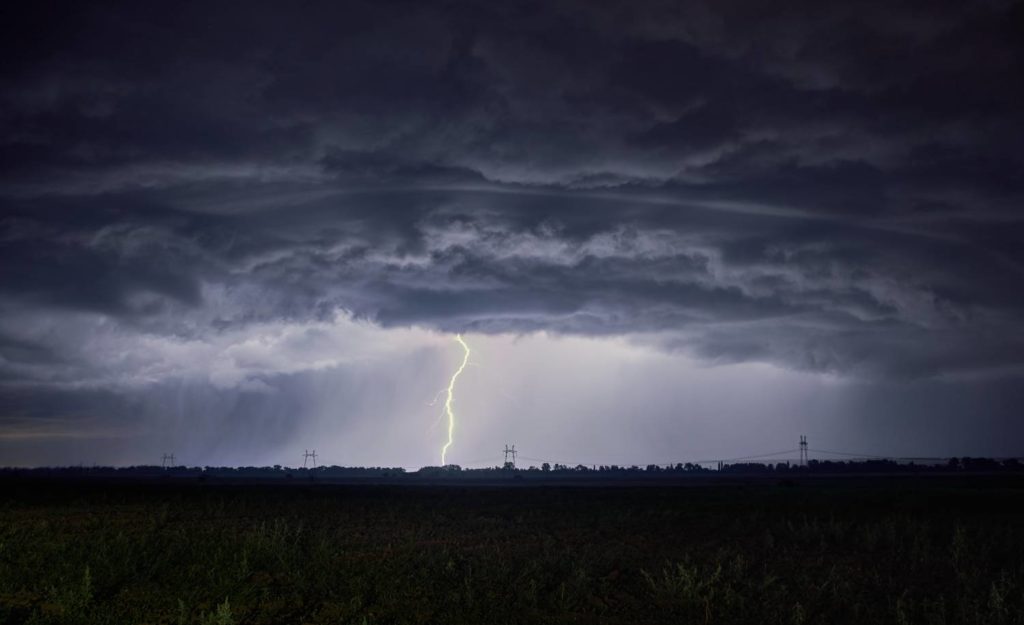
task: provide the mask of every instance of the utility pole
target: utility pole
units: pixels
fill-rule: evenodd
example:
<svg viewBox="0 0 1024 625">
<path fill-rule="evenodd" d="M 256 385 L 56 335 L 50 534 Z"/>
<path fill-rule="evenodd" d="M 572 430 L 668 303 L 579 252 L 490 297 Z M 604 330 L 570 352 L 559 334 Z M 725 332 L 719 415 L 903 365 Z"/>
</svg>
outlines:
<svg viewBox="0 0 1024 625">
<path fill-rule="evenodd" d="M 162 457 L 162 468 L 166 469 L 169 466 L 174 466 L 175 457 L 173 453 L 169 454 L 164 453 Z"/>
<path fill-rule="evenodd" d="M 515 468 L 516 464 L 516 456 L 517 452 L 514 443 L 510 448 L 506 443 L 504 450 L 505 462 L 505 466 L 509 466 L 509 455 L 513 456 L 511 464 L 513 469 Z"/>
<path fill-rule="evenodd" d="M 808 448 L 807 437 L 801 434 L 800 439 L 799 447 L 800 451 L 800 466 L 807 466 L 808 456 Z"/>
<path fill-rule="evenodd" d="M 312 467 L 314 470 L 317 466 L 317 456 L 315 448 L 311 453 L 308 449 L 304 451 L 304 462 L 303 467 L 307 469 L 307 463 L 311 458 L 312 462 Z"/>
</svg>

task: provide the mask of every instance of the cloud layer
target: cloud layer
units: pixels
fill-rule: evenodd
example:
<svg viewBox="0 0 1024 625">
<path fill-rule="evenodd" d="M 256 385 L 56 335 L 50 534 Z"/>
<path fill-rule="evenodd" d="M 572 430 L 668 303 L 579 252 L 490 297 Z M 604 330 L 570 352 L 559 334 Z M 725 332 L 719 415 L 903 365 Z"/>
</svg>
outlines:
<svg viewBox="0 0 1024 625">
<path fill-rule="evenodd" d="M 17 414 L 46 412 L 31 393 L 108 392 L 187 377 L 188 362 L 222 362 L 201 369 L 215 387 L 259 385 L 264 377 L 339 366 L 350 351 L 348 340 L 331 343 L 332 328 L 368 323 L 409 332 L 548 333 L 619 337 L 715 363 L 767 362 L 786 368 L 868 380 L 1018 375 L 1024 361 L 1023 86 L 1024 3 L 992 1 L 968 3 L 852 2 L 826 8 L 819 3 L 497 3 L 312 2 L 289 10 L 275 3 L 53 5 L 35 2 L 4 19 L 0 114 L 0 382 Z"/>
</svg>

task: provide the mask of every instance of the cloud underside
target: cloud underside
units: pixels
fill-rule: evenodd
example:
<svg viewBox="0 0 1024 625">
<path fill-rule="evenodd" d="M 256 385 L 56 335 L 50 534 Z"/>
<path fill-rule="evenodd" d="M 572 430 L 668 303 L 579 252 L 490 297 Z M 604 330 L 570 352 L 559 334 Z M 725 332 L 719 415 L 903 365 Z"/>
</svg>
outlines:
<svg viewBox="0 0 1024 625">
<path fill-rule="evenodd" d="M 535 10 L 467 5 L 317 4 L 285 17 L 275 5 L 232 6 L 176 3 L 171 14 L 127 3 L 115 11 L 83 6 L 56 13 L 25 14 L 5 27 L 22 52 L 4 59 L 0 131 L 0 383 L 72 383 L 97 367 L 134 366 L 125 353 L 149 340 L 216 345 L 287 324 L 313 333 L 342 316 L 390 327 L 485 333 L 546 331 L 580 335 L 622 335 L 715 362 L 765 361 L 792 368 L 869 377 L 921 377 L 1015 369 L 1024 364 L 1022 223 L 1021 86 L 1020 4 L 994 2 L 921 8 L 850 4 L 828 10 L 813 4 L 763 16 L 755 3 L 715 3 L 682 8 L 651 3 L 641 8 L 558 3 Z"/>
<path fill-rule="evenodd" d="M 1022 354 L 1020 273 L 1015 261 L 958 237 L 933 237 L 872 224 L 866 226 L 839 220 L 739 213 L 699 205 L 654 206 L 623 197 L 582 199 L 559 192 L 531 195 L 476 191 L 378 191 L 353 195 L 340 193 L 261 213 L 198 214 L 107 195 L 75 200 L 58 213 L 45 201 L 25 202 L 6 232 L 7 259 L 0 270 L 5 291 L 1 349 L 10 376 L 57 372 L 65 359 L 86 358 L 76 347 L 95 339 L 98 325 L 118 337 L 136 337 L 120 347 L 129 350 L 158 338 L 215 344 L 225 336 L 244 337 L 278 322 L 309 330 L 343 315 L 388 327 L 416 326 L 450 332 L 551 332 L 584 335 L 629 335 L 664 349 L 682 350 L 713 362 L 767 361 L 793 368 L 861 376 L 924 376 L 1016 367 Z"/>
</svg>

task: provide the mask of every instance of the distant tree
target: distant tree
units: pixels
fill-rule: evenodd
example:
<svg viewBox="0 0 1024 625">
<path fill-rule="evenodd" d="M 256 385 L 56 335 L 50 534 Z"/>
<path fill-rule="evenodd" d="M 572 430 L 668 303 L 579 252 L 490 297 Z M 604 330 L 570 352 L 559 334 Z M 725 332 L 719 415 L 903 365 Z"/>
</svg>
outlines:
<svg viewBox="0 0 1024 625">
<path fill-rule="evenodd" d="M 541 470 L 545 472 L 549 472 L 551 470 L 551 466 L 548 462 L 544 462 L 541 467 Z"/>
</svg>

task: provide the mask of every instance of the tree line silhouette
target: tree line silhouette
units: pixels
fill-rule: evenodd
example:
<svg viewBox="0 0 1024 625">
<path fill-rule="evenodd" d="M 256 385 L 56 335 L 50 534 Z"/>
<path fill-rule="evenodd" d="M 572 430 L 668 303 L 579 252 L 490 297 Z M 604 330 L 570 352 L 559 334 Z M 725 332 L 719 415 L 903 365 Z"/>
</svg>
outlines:
<svg viewBox="0 0 1024 625">
<path fill-rule="evenodd" d="M 955 457 L 944 461 L 903 461 L 890 459 L 840 460 L 810 460 L 804 465 L 791 462 L 747 462 L 707 464 L 690 462 L 670 464 L 626 465 L 571 465 L 544 462 L 539 466 L 516 467 L 511 464 L 480 468 L 464 468 L 456 464 L 423 467 L 412 472 L 400 467 L 353 467 L 330 465 L 313 468 L 296 468 L 279 465 L 265 466 L 172 466 L 144 465 L 120 467 L 100 466 L 78 466 L 22 468 L 0 468 L 0 477 L 44 477 L 157 478 L 166 477 L 208 479 L 214 478 L 263 479 L 271 480 L 367 478 L 409 479 L 417 477 L 440 478 L 498 478 L 510 476 L 538 478 L 553 477 L 574 477 L 631 478 L 665 476 L 768 475 L 788 476 L 826 474 L 973 473 L 1011 473 L 1024 471 L 1024 466 L 1018 458 L 997 459 L 980 457 Z"/>
</svg>

